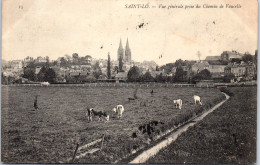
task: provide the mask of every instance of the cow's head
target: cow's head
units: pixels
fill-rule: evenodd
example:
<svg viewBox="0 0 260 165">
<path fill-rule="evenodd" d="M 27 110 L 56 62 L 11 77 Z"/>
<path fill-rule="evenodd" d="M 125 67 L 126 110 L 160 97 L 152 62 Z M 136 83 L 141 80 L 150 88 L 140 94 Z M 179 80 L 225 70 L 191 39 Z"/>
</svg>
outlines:
<svg viewBox="0 0 260 165">
<path fill-rule="evenodd" d="M 114 111 L 116 114 L 117 109 L 116 111 L 116 107 L 111 110 Z"/>
<path fill-rule="evenodd" d="M 106 121 L 109 121 L 109 115 L 108 115 L 105 117 Z"/>
<path fill-rule="evenodd" d="M 177 102 L 177 100 L 173 100 L 174 104 L 178 103 Z"/>
</svg>

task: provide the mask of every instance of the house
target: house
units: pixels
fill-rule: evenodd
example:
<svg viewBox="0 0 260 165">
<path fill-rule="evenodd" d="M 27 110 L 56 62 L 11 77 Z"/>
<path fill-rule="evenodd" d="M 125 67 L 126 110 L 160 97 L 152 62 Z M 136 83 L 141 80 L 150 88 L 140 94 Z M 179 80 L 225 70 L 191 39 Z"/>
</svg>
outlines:
<svg viewBox="0 0 260 165">
<path fill-rule="evenodd" d="M 246 72 L 246 66 L 242 65 L 230 65 L 232 66 L 228 65 L 230 66 L 225 67 L 224 71 L 225 75 L 233 73 L 231 74 L 234 74 L 235 77 L 238 77 L 245 76 Z"/>
<path fill-rule="evenodd" d="M 38 58 L 37 56 L 36 63 L 46 63 L 48 59 L 47 57 L 43 57 L 39 56 Z"/>
<path fill-rule="evenodd" d="M 116 82 L 118 83 L 120 81 L 126 81 L 127 79 L 127 72 L 118 72 L 115 76 Z"/>
<path fill-rule="evenodd" d="M 210 67 L 210 64 L 206 61 L 198 61 L 200 62 L 196 62 L 196 63 L 192 65 L 191 70 L 192 68 L 192 72 L 198 73 L 202 70 L 211 68 Z"/>
<path fill-rule="evenodd" d="M 92 59 L 93 58 L 89 55 L 87 55 L 86 57 L 85 55 L 85 60 L 86 64 L 91 65 Z"/>
<path fill-rule="evenodd" d="M 233 59 L 242 59 L 243 55 L 244 54 L 239 53 L 236 51 L 224 51 L 221 55 L 221 60 L 225 61 L 229 61 Z"/>
<path fill-rule="evenodd" d="M 209 65 L 208 71 L 209 70 L 212 76 L 212 78 L 223 77 L 224 75 L 226 65 Z"/>
<path fill-rule="evenodd" d="M 40 71 L 42 67 L 40 66 L 36 66 L 35 70 L 35 74 L 38 74 Z"/>
<path fill-rule="evenodd" d="M 253 65 L 246 65 L 246 70 L 245 75 L 248 80 L 252 80 L 256 73 L 255 74 L 255 69 Z"/>
<path fill-rule="evenodd" d="M 162 74 L 160 73 L 164 73 L 161 71 L 150 71 L 151 76 L 154 78 L 156 78 L 156 76 Z"/>
<path fill-rule="evenodd" d="M 26 66 L 30 63 L 34 61 L 33 57 L 30 57 L 28 56 L 23 60 L 24 66 Z"/>
<path fill-rule="evenodd" d="M 12 69 L 13 67 L 13 70 L 19 70 L 23 68 L 23 64 L 22 60 L 12 60 L 14 61 L 10 61 L 10 65 Z"/>
</svg>

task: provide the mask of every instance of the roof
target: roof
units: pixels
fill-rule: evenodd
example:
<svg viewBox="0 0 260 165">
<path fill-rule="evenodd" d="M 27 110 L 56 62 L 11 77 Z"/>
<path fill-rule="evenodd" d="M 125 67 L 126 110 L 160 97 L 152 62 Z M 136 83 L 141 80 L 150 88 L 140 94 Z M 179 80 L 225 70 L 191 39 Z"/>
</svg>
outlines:
<svg viewBox="0 0 260 165">
<path fill-rule="evenodd" d="M 221 59 L 221 57 L 219 56 L 207 56 L 205 59 L 205 61 L 216 61 Z"/>
<path fill-rule="evenodd" d="M 229 58 L 242 58 L 243 54 L 240 53 L 236 51 L 225 51 L 221 54 L 228 54 L 229 56 Z"/>
<path fill-rule="evenodd" d="M 191 67 L 204 67 L 205 65 L 209 66 L 209 63 L 206 61 L 199 61 L 201 62 L 197 62 Z"/>
</svg>

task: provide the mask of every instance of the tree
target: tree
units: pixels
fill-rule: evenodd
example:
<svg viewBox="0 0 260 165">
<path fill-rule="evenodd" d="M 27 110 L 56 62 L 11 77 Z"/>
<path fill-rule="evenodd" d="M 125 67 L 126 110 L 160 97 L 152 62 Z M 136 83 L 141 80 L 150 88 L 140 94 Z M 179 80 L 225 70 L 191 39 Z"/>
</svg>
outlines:
<svg viewBox="0 0 260 165">
<path fill-rule="evenodd" d="M 24 68 L 24 72 L 22 76 L 22 77 L 26 78 L 31 81 L 35 81 L 36 79 L 35 69 L 36 69 L 34 62 L 30 62 L 27 66 L 27 67 Z"/>
<path fill-rule="evenodd" d="M 166 80 L 166 76 L 165 78 L 161 72 L 159 75 L 156 75 L 155 80 L 157 82 L 165 82 Z"/>
<path fill-rule="evenodd" d="M 176 82 L 182 82 L 184 78 L 182 77 L 184 77 L 184 73 L 183 69 L 181 65 L 179 65 L 176 69 L 175 77 L 174 78 Z"/>
<path fill-rule="evenodd" d="M 230 83 L 233 78 L 234 80 L 235 76 L 233 73 L 228 73 L 230 74 L 226 74 L 223 79 L 224 82 L 226 82 Z"/>
<path fill-rule="evenodd" d="M 50 83 L 55 83 L 56 75 L 55 71 L 51 68 L 49 68 L 46 70 L 45 77 L 45 81 L 49 82 Z"/>
<path fill-rule="evenodd" d="M 31 68 L 26 68 L 28 67 L 24 68 L 24 73 L 22 77 L 26 78 L 31 81 L 35 81 L 36 79 L 35 71 Z"/>
<path fill-rule="evenodd" d="M 60 64 L 61 67 L 67 67 L 68 66 L 68 62 L 63 56 L 60 60 L 61 63 Z"/>
<path fill-rule="evenodd" d="M 123 72 L 123 60 L 121 56 L 119 58 L 119 72 Z"/>
<path fill-rule="evenodd" d="M 114 72 L 118 73 L 119 71 L 119 70 L 118 66 L 115 66 L 114 68 Z"/>
<path fill-rule="evenodd" d="M 176 62 L 174 64 L 175 67 L 182 66 L 186 65 L 185 64 L 185 62 L 183 60 L 179 59 L 180 60 L 176 60 Z"/>
<path fill-rule="evenodd" d="M 50 57 L 46 56 L 46 64 L 45 64 L 48 69 L 50 63 L 49 62 L 49 58 Z"/>
<path fill-rule="evenodd" d="M 201 71 L 192 78 L 193 83 L 194 81 L 205 80 L 210 80 L 211 78 L 211 74 L 209 70 L 205 69 Z"/>
<path fill-rule="evenodd" d="M 134 67 L 131 67 L 127 75 L 127 77 L 128 81 L 133 82 L 139 81 L 140 79 L 140 69 L 136 66 L 132 66 Z"/>
<path fill-rule="evenodd" d="M 141 80 L 146 82 L 150 82 L 154 81 L 154 78 L 152 77 L 150 72 L 148 71 L 143 75 L 141 76 Z"/>
<path fill-rule="evenodd" d="M 210 80 L 211 78 L 211 74 L 209 70 L 205 69 L 201 71 L 200 70 L 199 74 L 202 78 L 202 79 L 206 80 Z"/>
<path fill-rule="evenodd" d="M 172 71 L 172 67 L 173 68 L 175 64 L 173 63 L 167 63 L 167 64 L 162 66 L 161 69 L 163 70 L 164 68 L 165 73 L 168 74 Z"/>
<path fill-rule="evenodd" d="M 242 58 L 243 61 L 247 63 L 249 62 L 253 62 L 253 56 L 248 53 L 245 53 L 243 57 Z"/>
<path fill-rule="evenodd" d="M 38 74 L 37 75 L 37 80 L 41 82 L 45 81 L 45 75 L 47 70 L 45 66 L 43 66 L 40 70 Z"/>
<path fill-rule="evenodd" d="M 94 72 L 93 70 L 93 75 L 97 80 L 99 76 L 103 74 L 102 73 L 100 66 L 99 68 L 99 62 L 96 62 L 93 67 Z"/>
<path fill-rule="evenodd" d="M 43 66 L 37 75 L 37 80 L 42 82 L 45 81 L 49 82 L 50 83 L 55 83 L 56 78 L 56 74 L 54 70 L 51 68 L 47 68 L 44 66 Z"/>
<path fill-rule="evenodd" d="M 108 52 L 108 56 L 107 69 L 107 75 L 108 79 L 111 79 L 111 64 L 110 59 L 110 55 Z"/>
<path fill-rule="evenodd" d="M 159 71 L 159 66 L 157 65 L 155 70 L 158 71 Z"/>
<path fill-rule="evenodd" d="M 73 53 L 72 55 L 73 61 L 74 64 L 78 64 L 79 62 L 79 55 L 77 53 Z"/>
<path fill-rule="evenodd" d="M 232 58 L 231 61 L 232 62 L 240 63 L 242 60 L 238 58 Z"/>
</svg>

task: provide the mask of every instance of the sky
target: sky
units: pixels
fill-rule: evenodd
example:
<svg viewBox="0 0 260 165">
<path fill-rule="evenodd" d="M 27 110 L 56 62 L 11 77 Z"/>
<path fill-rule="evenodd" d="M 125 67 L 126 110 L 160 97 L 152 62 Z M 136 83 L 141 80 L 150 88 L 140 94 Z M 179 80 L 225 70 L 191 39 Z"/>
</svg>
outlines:
<svg viewBox="0 0 260 165">
<path fill-rule="evenodd" d="M 201 59 L 205 59 L 206 56 L 212 56 L 219 55 L 226 50 L 235 50 L 242 53 L 248 52 L 253 54 L 257 48 L 257 0 L 251 0 L 153 0 L 101 0 L 99 1 L 83 0 L 2 0 L 2 59 L 7 60 L 23 59 L 28 56 L 35 58 L 39 56 L 49 56 L 51 60 L 55 60 L 60 57 L 77 53 L 81 56 L 90 55 L 95 58 L 101 58 L 106 59 L 109 51 L 112 60 L 116 60 L 120 39 L 121 39 L 124 48 L 128 37 L 133 61 L 153 60 L 160 65 L 167 63 L 174 62 L 179 59 L 188 60 L 198 60 L 198 50 L 201 55 Z M 222 9 L 205 8 L 177 9 L 167 9 L 168 5 L 198 5 L 225 5 Z M 150 8 L 126 8 L 125 5 L 138 4 L 146 4 L 149 3 Z M 226 4 L 241 5 L 241 8 L 225 8 Z M 165 5 L 166 8 L 158 8 L 160 4 Z M 156 5 L 156 9 L 151 7 Z M 143 27 L 138 27 L 143 23 Z M 162 55 L 162 59 L 158 57 Z"/>
</svg>

